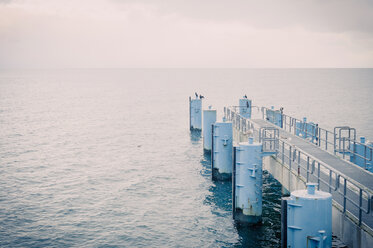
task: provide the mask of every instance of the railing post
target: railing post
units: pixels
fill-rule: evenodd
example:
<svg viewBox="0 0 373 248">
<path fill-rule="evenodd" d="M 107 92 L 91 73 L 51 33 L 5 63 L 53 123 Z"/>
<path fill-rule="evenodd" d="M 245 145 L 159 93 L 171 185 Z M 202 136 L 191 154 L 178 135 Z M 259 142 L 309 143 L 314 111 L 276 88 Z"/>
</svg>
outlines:
<svg viewBox="0 0 373 248">
<path fill-rule="evenodd" d="M 298 164 L 298 176 L 300 176 L 300 159 L 301 153 L 302 152 L 298 151 L 298 162 L 297 160 Z"/>
<path fill-rule="evenodd" d="M 320 162 L 318 162 L 318 178 L 317 176 L 318 182 L 317 189 L 320 190 Z"/>
<path fill-rule="evenodd" d="M 329 170 L 329 193 L 331 193 L 331 189 L 332 179 L 332 170 Z"/>
<path fill-rule="evenodd" d="M 284 164 L 284 141 L 282 141 L 282 164 Z"/>
<path fill-rule="evenodd" d="M 343 213 L 347 212 L 346 211 L 346 201 L 347 185 L 347 180 L 348 179 L 344 178 L 344 182 L 343 197 Z"/>
<path fill-rule="evenodd" d="M 270 141 L 271 139 L 270 144 L 270 149 L 271 151 L 273 147 L 272 146 L 272 142 L 273 144 L 272 140 L 273 136 L 272 137 L 272 133 L 270 133 Z"/>
<path fill-rule="evenodd" d="M 318 126 L 317 128 L 318 134 L 318 146 L 321 147 L 321 130 Z"/>
<path fill-rule="evenodd" d="M 292 148 L 290 145 L 289 150 L 289 170 L 291 171 L 292 157 Z"/>
<path fill-rule="evenodd" d="M 364 145 L 364 167 L 367 171 L 367 153 L 366 155 L 367 151 L 367 147 L 368 146 Z"/>
<path fill-rule="evenodd" d="M 336 143 L 336 133 L 334 129 L 334 145 L 333 143 L 334 149 L 334 154 L 336 154 L 336 148 L 337 150 Z"/>
<path fill-rule="evenodd" d="M 341 145 L 342 139 L 341 141 L 342 133 L 342 129 L 339 129 L 338 145 L 338 147 L 339 151 L 341 149 Z"/>
<path fill-rule="evenodd" d="M 309 166 L 310 162 L 309 164 L 310 160 L 309 156 L 307 156 L 307 176 L 306 181 L 308 184 L 309 180 Z"/>
<path fill-rule="evenodd" d="M 359 226 L 361 226 L 362 220 L 362 190 L 360 187 L 359 192 Z"/>
</svg>

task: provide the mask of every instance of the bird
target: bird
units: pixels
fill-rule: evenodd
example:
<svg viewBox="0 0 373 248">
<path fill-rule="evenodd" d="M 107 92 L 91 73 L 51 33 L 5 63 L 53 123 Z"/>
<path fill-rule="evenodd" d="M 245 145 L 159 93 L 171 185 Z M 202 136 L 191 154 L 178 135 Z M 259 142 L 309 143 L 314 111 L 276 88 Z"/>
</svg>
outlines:
<svg viewBox="0 0 373 248">
<path fill-rule="evenodd" d="M 196 98 L 198 98 L 198 95 L 196 91 L 195 94 Z"/>
<path fill-rule="evenodd" d="M 205 97 L 202 95 L 199 96 L 201 100 L 202 99 Z"/>
<path fill-rule="evenodd" d="M 245 93 L 244 98 L 247 99 L 247 95 Z"/>
</svg>

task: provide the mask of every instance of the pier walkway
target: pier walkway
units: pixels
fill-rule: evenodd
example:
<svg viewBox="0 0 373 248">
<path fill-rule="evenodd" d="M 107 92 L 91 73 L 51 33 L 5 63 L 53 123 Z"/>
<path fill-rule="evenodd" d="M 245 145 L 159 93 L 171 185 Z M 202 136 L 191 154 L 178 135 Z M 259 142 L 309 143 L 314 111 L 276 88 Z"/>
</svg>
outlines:
<svg viewBox="0 0 373 248">
<path fill-rule="evenodd" d="M 320 134 L 318 134 L 319 141 L 315 142 L 313 140 L 297 136 L 295 132 L 287 130 L 285 121 L 285 128 L 281 128 L 268 121 L 263 113 L 263 119 L 250 119 L 242 117 L 234 107 L 224 109 L 226 119 L 233 122 L 234 129 L 244 136 L 249 134 L 254 131 L 254 138 L 259 141 L 263 142 L 263 150 L 267 149 L 277 152 L 273 156 L 277 161 L 288 168 L 289 172 L 306 183 L 309 182 L 315 182 L 319 184 L 319 189 L 331 193 L 333 197 L 334 204 L 355 223 L 373 236 L 373 218 L 371 214 L 373 190 L 373 174 L 331 152 L 327 147 L 334 147 L 334 152 L 337 143 L 335 137 L 333 141 L 327 140 L 328 131 L 326 131 L 326 138 L 322 147 L 321 144 Z M 296 128 L 296 123 L 292 125 Z M 286 189 L 288 185 L 283 185 Z"/>
</svg>

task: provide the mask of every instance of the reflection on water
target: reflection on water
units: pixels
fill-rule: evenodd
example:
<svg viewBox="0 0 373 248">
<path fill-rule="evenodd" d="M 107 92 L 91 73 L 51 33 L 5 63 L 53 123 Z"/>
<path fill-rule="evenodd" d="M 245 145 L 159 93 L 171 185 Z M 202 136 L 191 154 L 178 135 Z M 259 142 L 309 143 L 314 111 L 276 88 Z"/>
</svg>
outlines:
<svg viewBox="0 0 373 248">
<path fill-rule="evenodd" d="M 190 131 L 190 138 L 193 144 L 194 144 L 199 141 L 201 140 L 201 130 L 198 130 L 194 129 Z"/>
<path fill-rule="evenodd" d="M 213 206 L 212 212 L 215 214 L 220 216 L 223 211 L 231 213 L 232 209 L 232 185 L 230 181 L 222 181 L 224 182 L 215 181 L 211 187 L 209 188 L 209 192 L 211 192 L 211 195 L 207 195 L 206 199 L 205 200 L 205 204 L 207 204 Z"/>
<path fill-rule="evenodd" d="M 207 179 L 211 180 L 212 176 L 211 175 L 211 154 L 204 151 L 202 149 L 201 152 L 203 155 L 203 156 L 200 162 L 202 166 L 201 174 Z"/>
<path fill-rule="evenodd" d="M 263 171 L 263 219 L 262 223 L 253 226 L 241 225 L 239 223 L 235 223 L 236 229 L 240 237 L 240 243 L 235 246 L 237 247 L 279 247 L 280 245 L 281 231 L 280 233 L 281 223 L 281 184 L 274 179 L 267 171 Z"/>
</svg>

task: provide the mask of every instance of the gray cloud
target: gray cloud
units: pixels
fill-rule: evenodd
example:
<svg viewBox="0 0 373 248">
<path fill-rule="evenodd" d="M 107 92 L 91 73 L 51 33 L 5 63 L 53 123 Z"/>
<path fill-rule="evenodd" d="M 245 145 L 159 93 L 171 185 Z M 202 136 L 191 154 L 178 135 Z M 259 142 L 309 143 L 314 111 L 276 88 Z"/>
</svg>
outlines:
<svg viewBox="0 0 373 248">
<path fill-rule="evenodd" d="M 190 1 L 134 0 L 119 1 L 115 0 L 47 0 L 14 0 L 0 6 L 0 67 L 373 67 L 373 48 L 372 15 L 372 3 L 365 1 L 273 1 L 267 0 L 255 2 L 239 0 L 235 1 L 218 0 Z"/>
<path fill-rule="evenodd" d="M 141 2 L 156 6 L 161 13 L 166 14 L 177 13 L 192 18 L 205 19 L 215 21 L 241 21 L 253 27 L 266 28 L 279 28 L 300 26 L 313 31 L 336 32 L 352 31 L 373 32 L 373 1 L 367 0 L 266 0 L 257 1 L 253 0 L 205 0 L 201 1 L 197 0 L 174 0 L 170 1 L 166 0 L 142 0 Z M 112 0 L 119 3 L 139 2 L 138 0 Z"/>
</svg>

